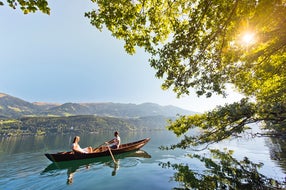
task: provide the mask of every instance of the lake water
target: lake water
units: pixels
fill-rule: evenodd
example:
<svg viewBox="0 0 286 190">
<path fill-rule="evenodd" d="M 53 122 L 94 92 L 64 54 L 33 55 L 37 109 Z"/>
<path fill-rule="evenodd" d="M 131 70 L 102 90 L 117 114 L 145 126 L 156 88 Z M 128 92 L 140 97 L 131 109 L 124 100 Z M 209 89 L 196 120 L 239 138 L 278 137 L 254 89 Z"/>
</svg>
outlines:
<svg viewBox="0 0 286 190">
<path fill-rule="evenodd" d="M 74 161 L 62 164 L 54 164 L 43 155 L 46 153 L 52 153 L 69 150 L 74 136 L 70 135 L 42 136 L 18 137 L 0 138 L 0 189 L 38 189 L 133 189 L 171 189 L 177 187 L 182 187 L 181 183 L 171 180 L 175 172 L 172 168 L 162 168 L 161 163 L 165 163 L 169 161 L 172 163 L 187 163 L 191 165 L 195 168 L 201 168 L 200 163 L 196 160 L 186 157 L 186 153 L 192 153 L 192 150 L 186 150 L 164 151 L 157 148 L 162 145 L 169 145 L 178 142 L 177 136 L 167 131 L 145 131 L 147 132 L 121 133 L 122 143 L 136 141 L 150 136 L 152 140 L 139 151 L 116 156 L 115 157 L 119 164 L 114 164 L 110 156 L 106 157 L 98 158 L 87 161 Z M 256 163 L 263 162 L 264 166 L 260 169 L 261 173 L 275 179 L 282 180 L 285 178 L 285 158 L 280 144 L 274 143 L 269 138 L 244 138 L 237 140 L 230 140 L 211 146 L 215 148 L 221 148 L 226 147 L 235 151 L 234 156 L 239 159 L 246 156 L 252 161 Z M 94 147 L 98 146 L 113 137 L 113 132 L 96 134 L 82 134 L 80 144 L 83 147 L 90 145 Z M 278 160 L 272 157 L 273 151 L 281 156 Z"/>
</svg>

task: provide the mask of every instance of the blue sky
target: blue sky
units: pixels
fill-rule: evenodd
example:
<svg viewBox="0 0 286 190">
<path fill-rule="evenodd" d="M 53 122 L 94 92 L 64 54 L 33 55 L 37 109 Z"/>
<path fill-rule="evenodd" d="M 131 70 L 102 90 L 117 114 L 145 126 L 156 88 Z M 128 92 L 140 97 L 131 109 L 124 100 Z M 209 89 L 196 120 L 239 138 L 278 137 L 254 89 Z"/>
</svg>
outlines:
<svg viewBox="0 0 286 190">
<path fill-rule="evenodd" d="M 194 92 L 189 96 L 178 99 L 171 90 L 164 91 L 160 88 L 162 80 L 155 78 L 155 72 L 149 65 L 148 61 L 149 55 L 140 50 L 133 56 L 127 54 L 123 47 L 124 43 L 112 37 L 108 31 L 99 32 L 96 28 L 89 24 L 89 20 L 84 17 L 84 12 L 91 10 L 94 6 L 89 1 L 71 0 L 63 0 L 54 2 L 50 1 L 51 15 L 46 15 L 40 13 L 25 15 L 18 9 L 14 10 L 6 5 L 0 8 L 0 91 L 30 102 L 55 102 L 59 103 L 72 102 L 102 102 L 133 103 L 138 104 L 146 102 L 151 102 L 163 105 L 172 105 L 191 110 L 203 112 L 223 104 L 239 100 L 241 96 L 231 90 L 227 99 L 216 96 L 210 99 L 198 98 Z"/>
</svg>

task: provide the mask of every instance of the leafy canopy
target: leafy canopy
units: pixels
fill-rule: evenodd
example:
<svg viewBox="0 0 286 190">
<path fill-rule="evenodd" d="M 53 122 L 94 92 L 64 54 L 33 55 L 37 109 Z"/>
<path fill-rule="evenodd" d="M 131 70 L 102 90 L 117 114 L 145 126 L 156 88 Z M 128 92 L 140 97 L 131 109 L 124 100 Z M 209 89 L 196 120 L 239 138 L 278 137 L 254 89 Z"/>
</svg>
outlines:
<svg viewBox="0 0 286 190">
<path fill-rule="evenodd" d="M 209 97 L 214 92 L 222 95 L 226 83 L 234 83 L 240 87 L 242 82 L 238 80 L 243 76 L 245 79 L 250 70 L 256 71 L 259 60 L 263 60 L 270 56 L 271 52 L 283 48 L 279 46 L 281 40 L 277 38 L 277 33 L 285 35 L 285 27 L 277 25 L 279 23 L 285 25 L 284 18 L 285 6 L 277 1 L 256 1 L 248 0 L 243 1 L 225 0 L 216 1 L 202 0 L 128 0 L 123 1 L 105 0 L 93 0 L 98 8 L 85 14 L 98 29 L 102 29 L 104 25 L 111 31 L 114 36 L 125 41 L 125 50 L 131 54 L 135 53 L 136 46 L 143 47 L 153 55 L 150 61 L 152 67 L 157 69 L 157 77 L 166 79 L 162 88 L 168 88 L 172 86 L 174 90 L 179 96 L 183 94 L 188 94 L 191 87 L 197 89 L 197 94 L 201 95 L 205 94 Z M 252 46 L 248 47 L 248 53 L 239 41 L 239 36 L 248 30 L 255 32 L 256 36 L 260 36 L 260 45 Z M 237 73 L 243 75 L 233 78 L 233 74 Z M 240 91 L 249 93 L 249 89 L 240 89 Z M 273 20 L 268 22 L 272 14 Z M 270 13 L 265 15 L 265 10 Z M 264 52 L 270 52 L 265 55 Z"/>
<path fill-rule="evenodd" d="M 104 27 L 111 31 L 113 36 L 125 41 L 125 50 L 131 54 L 135 53 L 136 47 L 141 47 L 151 54 L 150 65 L 157 70 L 156 77 L 164 79 L 163 89 L 173 88 L 178 97 L 182 95 L 188 95 L 191 88 L 195 89 L 198 96 L 211 97 L 213 93 L 226 95 L 225 88 L 227 84 L 232 84 L 240 93 L 244 94 L 246 98 L 236 103 L 219 107 L 209 112 L 200 115 L 188 116 L 183 116 L 170 124 L 169 128 L 179 136 L 195 126 L 202 128 L 200 135 L 193 137 L 186 137 L 178 147 L 186 147 L 193 145 L 216 142 L 229 137 L 235 133 L 240 133 L 246 129 L 245 124 L 256 122 L 263 122 L 265 128 L 273 130 L 280 133 L 285 132 L 286 118 L 286 85 L 285 67 L 286 55 L 285 51 L 286 45 L 286 0 L 219 0 L 213 1 L 207 0 L 93 0 L 97 8 L 85 14 L 91 23 L 100 30 Z"/>
<path fill-rule="evenodd" d="M 44 13 L 46 14 L 50 14 L 50 8 L 48 6 L 48 2 L 45 0 L 7 0 L 8 5 L 14 9 L 16 9 L 19 5 L 24 14 L 33 13 L 39 10 Z M 4 5 L 3 1 L 0 0 L 0 6 L 2 6 Z"/>
</svg>

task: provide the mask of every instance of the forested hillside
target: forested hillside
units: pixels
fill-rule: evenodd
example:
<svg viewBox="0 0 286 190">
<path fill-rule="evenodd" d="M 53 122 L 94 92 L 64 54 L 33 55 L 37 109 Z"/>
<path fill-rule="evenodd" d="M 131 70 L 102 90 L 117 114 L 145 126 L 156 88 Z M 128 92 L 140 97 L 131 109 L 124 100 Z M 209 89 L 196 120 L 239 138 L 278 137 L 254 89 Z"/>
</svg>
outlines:
<svg viewBox="0 0 286 190">
<path fill-rule="evenodd" d="M 6 94 L 0 93 L 0 135 L 8 136 L 23 135 L 40 135 L 62 133 L 72 133 L 95 132 L 99 132 L 103 130 L 118 130 L 122 131 L 127 130 L 164 130 L 168 119 L 174 119 L 178 113 L 181 115 L 195 113 L 172 106 L 162 106 L 153 103 L 135 104 L 107 103 L 67 103 L 63 104 L 49 103 L 31 103 Z"/>
<path fill-rule="evenodd" d="M 87 132 L 96 133 L 101 131 L 110 130 L 129 131 L 152 130 L 164 130 L 167 123 L 168 118 L 161 116 L 153 116 L 138 118 L 123 118 L 108 117 L 85 115 L 79 116 L 55 117 L 24 117 L 17 120 L 16 119 L 12 120 L 0 120 L 0 135 L 5 136 L 28 135 L 38 135 L 66 133 L 75 133 L 77 134 Z"/>
</svg>

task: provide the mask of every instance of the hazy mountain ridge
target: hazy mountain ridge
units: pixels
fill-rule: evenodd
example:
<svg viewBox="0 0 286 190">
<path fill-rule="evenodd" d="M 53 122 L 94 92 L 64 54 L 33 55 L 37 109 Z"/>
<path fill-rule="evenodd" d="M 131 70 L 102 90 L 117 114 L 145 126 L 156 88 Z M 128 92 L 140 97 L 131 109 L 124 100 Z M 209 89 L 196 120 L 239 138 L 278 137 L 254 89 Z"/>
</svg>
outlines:
<svg viewBox="0 0 286 190">
<path fill-rule="evenodd" d="M 40 111 L 38 106 L 35 105 L 26 101 L 24 101 L 20 99 L 6 94 L 0 93 L 0 117 L 10 117 L 15 118 L 20 117 L 24 115 L 30 115 L 36 112 L 38 112 Z"/>
<path fill-rule="evenodd" d="M 106 116 L 126 118 L 131 118 L 161 115 L 167 117 L 173 117 L 178 114 L 183 115 L 196 113 L 197 112 L 190 111 L 173 106 L 161 106 L 157 104 L 153 103 L 134 104 L 112 103 L 66 103 L 62 104 L 39 102 L 31 103 L 21 99 L 8 95 L 9 94 L 0 93 L 0 118 L 17 118 L 27 116 L 52 116 L 50 115 L 59 116 L 82 115 L 89 115 Z"/>
</svg>

